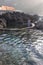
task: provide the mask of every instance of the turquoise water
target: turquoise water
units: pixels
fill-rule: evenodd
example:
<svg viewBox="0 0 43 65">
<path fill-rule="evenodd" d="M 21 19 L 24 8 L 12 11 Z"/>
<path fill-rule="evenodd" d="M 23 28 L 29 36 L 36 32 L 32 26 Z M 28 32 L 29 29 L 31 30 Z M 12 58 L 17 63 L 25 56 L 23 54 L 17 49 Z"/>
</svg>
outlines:
<svg viewBox="0 0 43 65">
<path fill-rule="evenodd" d="M 43 32 L 39 30 L 26 30 L 22 31 L 15 31 L 17 32 L 13 31 L 7 31 L 5 32 L 6 31 L 2 32 L 1 30 L 0 35 L 0 65 L 43 65 Z"/>
</svg>

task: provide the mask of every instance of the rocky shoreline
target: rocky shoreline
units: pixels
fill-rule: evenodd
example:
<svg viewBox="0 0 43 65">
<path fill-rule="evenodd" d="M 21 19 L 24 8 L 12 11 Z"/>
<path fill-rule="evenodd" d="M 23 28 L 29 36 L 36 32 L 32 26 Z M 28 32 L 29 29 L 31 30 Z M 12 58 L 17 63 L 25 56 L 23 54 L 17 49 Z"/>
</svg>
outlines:
<svg viewBox="0 0 43 65">
<path fill-rule="evenodd" d="M 2 13 L 0 10 L 0 29 L 7 28 L 5 29 L 10 28 L 21 28 L 19 29 L 29 27 L 30 28 L 43 29 L 43 20 L 39 20 L 40 18 L 40 16 L 36 15 L 32 15 L 26 14 L 22 12 L 20 12 L 12 11 L 14 12 L 10 11 L 4 11 L 6 12 L 2 11 Z"/>
<path fill-rule="evenodd" d="M 33 23 L 36 18 L 37 21 L 38 17 L 37 19 L 38 16 L 36 15 L 32 15 L 34 16 L 27 14 L 26 14 L 22 12 L 23 13 L 19 12 L 11 12 L 7 11 L 3 13 L 2 11 L 2 14 L 0 16 L 0 24 L 2 21 L 2 26 L 0 28 L 2 27 L 7 28 L 19 28 L 28 27 L 29 24 L 31 27 L 31 23 Z M 28 24 L 29 19 L 30 21 Z"/>
</svg>

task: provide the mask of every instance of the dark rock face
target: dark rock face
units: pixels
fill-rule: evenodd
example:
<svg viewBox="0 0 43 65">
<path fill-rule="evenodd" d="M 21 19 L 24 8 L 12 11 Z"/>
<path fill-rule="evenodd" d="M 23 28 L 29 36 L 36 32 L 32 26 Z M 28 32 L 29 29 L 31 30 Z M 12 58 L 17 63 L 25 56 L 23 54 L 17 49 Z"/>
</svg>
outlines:
<svg viewBox="0 0 43 65">
<path fill-rule="evenodd" d="M 35 25 L 36 28 L 39 29 L 43 29 L 43 21 L 38 21 Z"/>
<path fill-rule="evenodd" d="M 18 28 L 27 27 L 28 25 L 28 20 L 29 18 L 30 20 L 29 15 L 23 13 L 17 12 L 12 12 L 14 13 L 10 12 L 5 12 L 7 13 L 2 13 L 4 14 L 0 15 L 0 18 L 4 18 L 6 21 L 6 27 L 9 28 Z"/>
<path fill-rule="evenodd" d="M 30 27 L 31 25 L 31 21 L 33 23 L 38 20 L 39 16 L 37 15 L 32 15 L 26 14 L 22 12 L 23 13 L 19 12 L 16 12 L 12 11 L 14 12 L 7 11 L 3 13 L 1 12 L 3 14 L 0 14 L 0 20 L 5 23 L 1 23 L 4 25 L 4 29 L 5 27 L 10 28 L 17 28 Z M 5 19 L 6 22 L 4 22 Z M 37 25 L 36 26 L 37 28 Z M 3 26 L 2 25 L 2 27 L 3 27 Z"/>
<path fill-rule="evenodd" d="M 0 28 L 5 28 L 6 26 L 6 20 L 4 18 L 0 18 Z"/>
</svg>

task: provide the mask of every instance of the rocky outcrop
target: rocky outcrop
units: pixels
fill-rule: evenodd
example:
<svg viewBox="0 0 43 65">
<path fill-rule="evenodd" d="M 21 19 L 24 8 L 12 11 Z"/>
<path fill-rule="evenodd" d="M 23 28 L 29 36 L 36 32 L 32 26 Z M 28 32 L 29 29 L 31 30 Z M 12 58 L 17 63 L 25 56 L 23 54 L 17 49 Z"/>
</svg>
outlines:
<svg viewBox="0 0 43 65">
<path fill-rule="evenodd" d="M 43 21 L 38 21 L 35 25 L 36 28 L 39 29 L 43 29 Z"/>
<path fill-rule="evenodd" d="M 3 23 L 1 23 L 5 26 L 3 27 L 12 28 L 17 28 L 30 27 L 32 22 L 33 24 L 34 22 L 34 21 L 38 19 L 38 16 L 36 15 L 32 15 L 34 16 L 26 14 L 22 12 L 21 14 L 21 12 L 17 12 L 13 11 L 13 12 L 6 11 L 4 14 L 3 12 L 1 16 L 0 14 L 0 21 L 1 19 Z M 4 22 L 5 19 L 6 22 Z"/>
<path fill-rule="evenodd" d="M 6 21 L 6 27 L 11 28 L 16 28 L 14 27 L 18 28 L 27 27 L 28 23 L 29 18 L 30 20 L 29 15 L 23 14 L 25 13 L 16 12 L 10 13 L 12 12 L 8 12 L 3 14 L 0 16 L 1 19 L 5 19 Z"/>
</svg>

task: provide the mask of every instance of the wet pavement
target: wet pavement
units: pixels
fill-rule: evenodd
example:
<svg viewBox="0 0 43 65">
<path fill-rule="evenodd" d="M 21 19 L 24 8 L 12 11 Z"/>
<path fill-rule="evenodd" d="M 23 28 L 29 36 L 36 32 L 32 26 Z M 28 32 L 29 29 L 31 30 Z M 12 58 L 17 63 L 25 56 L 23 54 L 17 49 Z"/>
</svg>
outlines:
<svg viewBox="0 0 43 65">
<path fill-rule="evenodd" d="M 13 33 L 8 31 L 6 32 L 2 32 L 4 33 L 0 32 L 0 65 L 43 65 L 43 32 L 40 30 L 23 30 L 25 31 L 21 31 L 13 32 Z"/>
</svg>

